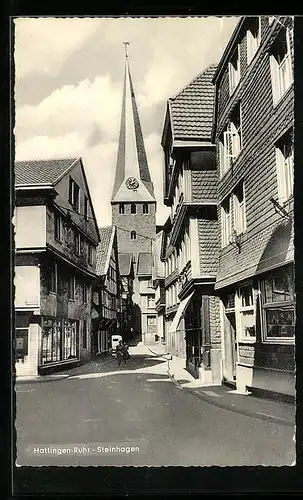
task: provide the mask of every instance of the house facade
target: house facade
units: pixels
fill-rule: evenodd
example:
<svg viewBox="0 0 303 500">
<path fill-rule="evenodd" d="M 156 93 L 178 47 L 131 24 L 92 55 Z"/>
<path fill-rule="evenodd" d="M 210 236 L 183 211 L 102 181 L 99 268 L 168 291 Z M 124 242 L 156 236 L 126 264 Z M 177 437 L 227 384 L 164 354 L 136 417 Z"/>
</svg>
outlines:
<svg viewBox="0 0 303 500">
<path fill-rule="evenodd" d="M 294 272 L 293 217 L 293 110 L 294 100 L 293 77 L 293 18 L 279 16 L 275 17 L 245 17 L 241 18 L 227 46 L 214 76 L 213 82 L 216 88 L 215 99 L 215 112 L 212 141 L 216 143 L 218 180 L 218 219 L 220 227 L 220 240 L 219 261 L 215 288 L 220 298 L 223 380 L 236 382 L 237 391 L 244 392 L 251 387 L 293 395 L 295 390 L 294 381 L 294 341 L 295 307 Z"/>
<path fill-rule="evenodd" d="M 214 88 L 212 81 L 217 66 L 211 65 L 186 86 L 175 98 L 169 98 L 162 138 L 165 161 L 164 184 L 164 203 L 171 208 L 170 222 L 165 233 L 165 258 L 166 322 L 166 342 L 171 353 L 184 359 L 187 370 L 206 384 L 221 384 L 221 343 L 219 319 L 219 300 L 214 291 L 216 279 L 218 256 L 217 185 L 217 175 L 215 159 L 215 145 L 211 140 L 211 135 L 214 105 Z"/>
<path fill-rule="evenodd" d="M 153 245 L 153 267 L 152 274 L 153 284 L 155 292 L 155 300 L 156 322 L 157 339 L 155 340 L 165 344 L 166 339 L 165 334 L 165 264 L 163 258 L 163 253 L 164 237 L 165 235 L 163 226 L 157 226 L 156 231 L 156 238 Z"/>
<path fill-rule="evenodd" d="M 155 306 L 155 291 L 152 276 L 152 253 L 141 252 L 138 256 L 138 260 L 136 276 L 139 282 L 140 305 L 142 322 L 141 325 L 142 337 L 145 345 L 152 345 L 160 339 L 157 330 L 157 318 Z"/>
<path fill-rule="evenodd" d="M 121 298 L 122 286 L 118 264 L 118 253 L 116 229 L 113 225 L 99 228 L 100 241 L 96 253 L 96 269 L 97 279 L 93 288 L 93 306 L 92 313 L 93 335 L 93 354 L 103 356 L 108 355 L 111 347 L 111 335 L 121 332 Z"/>
<path fill-rule="evenodd" d="M 128 342 L 136 340 L 136 334 L 134 330 L 133 325 L 137 316 L 136 312 L 134 313 L 133 294 L 134 272 L 133 257 L 131 253 L 123 254 L 119 253 L 118 257 L 120 277 L 121 277 L 121 311 L 120 322 L 121 334 L 124 340 Z M 134 314 L 135 318 L 133 318 Z"/>
<path fill-rule="evenodd" d="M 15 229 L 15 350 L 17 375 L 34 375 L 43 374 L 69 364 L 83 361 L 91 357 L 91 302 L 92 284 L 95 279 L 95 261 L 96 249 L 99 239 L 98 230 L 82 160 L 77 159 L 24 161 L 15 163 L 15 182 L 16 202 L 14 222 Z"/>
</svg>

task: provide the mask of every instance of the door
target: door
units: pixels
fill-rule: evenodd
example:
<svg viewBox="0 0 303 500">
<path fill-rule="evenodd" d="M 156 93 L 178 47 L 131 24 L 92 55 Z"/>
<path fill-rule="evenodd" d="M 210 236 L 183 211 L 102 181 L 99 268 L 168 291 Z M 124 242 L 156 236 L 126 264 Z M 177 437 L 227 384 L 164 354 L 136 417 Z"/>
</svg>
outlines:
<svg viewBox="0 0 303 500">
<path fill-rule="evenodd" d="M 225 312 L 224 327 L 225 356 L 225 365 L 224 376 L 227 380 L 234 381 L 236 380 L 237 349 L 236 334 L 236 329 L 235 312 L 226 310 Z"/>
</svg>

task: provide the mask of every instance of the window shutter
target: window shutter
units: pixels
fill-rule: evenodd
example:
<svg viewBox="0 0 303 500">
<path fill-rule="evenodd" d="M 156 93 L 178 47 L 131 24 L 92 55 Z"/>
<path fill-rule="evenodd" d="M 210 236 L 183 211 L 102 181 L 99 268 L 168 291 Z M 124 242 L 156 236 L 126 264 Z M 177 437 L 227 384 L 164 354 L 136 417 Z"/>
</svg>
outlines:
<svg viewBox="0 0 303 500">
<path fill-rule="evenodd" d="M 273 102 L 274 106 L 278 101 L 280 97 L 279 90 L 279 75 L 278 70 L 279 72 L 277 60 L 274 56 L 275 55 L 270 55 L 270 64 L 271 76 L 272 86 Z"/>
<path fill-rule="evenodd" d="M 285 188 L 284 171 L 284 157 L 280 149 L 281 148 L 276 147 L 276 160 L 277 176 L 278 196 L 279 201 L 283 202 L 285 198 L 285 191 L 284 186 Z"/>
</svg>

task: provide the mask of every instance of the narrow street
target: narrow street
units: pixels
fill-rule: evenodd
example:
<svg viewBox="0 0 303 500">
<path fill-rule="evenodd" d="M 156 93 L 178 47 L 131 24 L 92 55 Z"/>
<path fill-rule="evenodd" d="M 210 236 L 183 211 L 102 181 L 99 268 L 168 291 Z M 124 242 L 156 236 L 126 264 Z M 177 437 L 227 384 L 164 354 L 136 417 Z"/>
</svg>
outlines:
<svg viewBox="0 0 303 500">
<path fill-rule="evenodd" d="M 145 354 L 131 356 L 127 366 L 118 367 L 115 359 L 89 363 L 80 368 L 68 371 L 70 378 L 48 382 L 16 384 L 17 465 L 97 466 L 101 465 L 118 466 L 128 465 L 141 466 L 210 466 L 214 465 L 223 466 L 262 465 L 274 466 L 291 465 L 295 458 L 295 445 L 293 439 L 293 428 L 235 413 L 201 400 L 185 390 L 181 390 L 167 375 L 165 360 Z"/>
</svg>

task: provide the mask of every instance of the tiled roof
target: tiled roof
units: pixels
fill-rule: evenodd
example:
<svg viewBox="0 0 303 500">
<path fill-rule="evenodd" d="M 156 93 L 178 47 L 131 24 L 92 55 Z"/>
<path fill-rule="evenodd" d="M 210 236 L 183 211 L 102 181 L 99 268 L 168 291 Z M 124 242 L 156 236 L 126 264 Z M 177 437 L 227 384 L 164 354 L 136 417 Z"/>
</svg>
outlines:
<svg viewBox="0 0 303 500">
<path fill-rule="evenodd" d="M 120 275 L 123 276 L 127 276 L 130 274 L 131 270 L 132 254 L 130 253 L 119 253 L 118 258 L 119 263 L 119 267 Z"/>
<path fill-rule="evenodd" d="M 150 253 L 145 253 L 141 252 L 143 253 L 139 253 L 138 260 L 137 271 L 137 275 L 146 276 L 151 276 L 152 274 L 152 257 Z"/>
<path fill-rule="evenodd" d="M 180 92 L 173 98 L 169 99 L 171 111 L 174 139 L 203 140 L 210 140 L 211 134 L 214 103 L 214 86 L 212 83 L 212 79 L 216 70 L 217 65 L 210 65 Z"/>
<path fill-rule="evenodd" d="M 111 240 L 111 236 L 113 231 L 113 226 L 108 226 L 106 227 L 100 227 L 99 230 L 100 237 L 100 241 L 97 248 L 96 257 L 96 274 L 100 276 L 106 274 L 107 272 L 106 266 L 108 253 Z"/>
<path fill-rule="evenodd" d="M 42 160 L 20 161 L 15 163 L 15 186 L 24 185 L 32 185 L 43 184 L 54 185 L 58 179 L 78 158 L 63 158 L 65 159 Z"/>
</svg>

